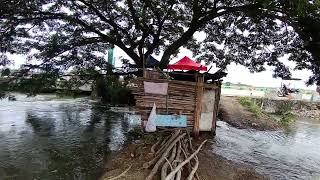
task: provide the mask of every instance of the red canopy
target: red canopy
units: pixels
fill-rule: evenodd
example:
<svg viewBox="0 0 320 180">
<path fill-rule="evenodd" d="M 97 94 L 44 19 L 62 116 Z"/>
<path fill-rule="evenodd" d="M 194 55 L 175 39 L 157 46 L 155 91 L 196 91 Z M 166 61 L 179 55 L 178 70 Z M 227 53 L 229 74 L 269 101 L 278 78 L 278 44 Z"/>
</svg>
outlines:
<svg viewBox="0 0 320 180">
<path fill-rule="evenodd" d="M 174 64 L 169 65 L 168 64 L 167 69 L 178 70 L 196 70 L 207 71 L 207 67 L 195 62 L 186 56 L 184 57 L 180 60 Z"/>
</svg>

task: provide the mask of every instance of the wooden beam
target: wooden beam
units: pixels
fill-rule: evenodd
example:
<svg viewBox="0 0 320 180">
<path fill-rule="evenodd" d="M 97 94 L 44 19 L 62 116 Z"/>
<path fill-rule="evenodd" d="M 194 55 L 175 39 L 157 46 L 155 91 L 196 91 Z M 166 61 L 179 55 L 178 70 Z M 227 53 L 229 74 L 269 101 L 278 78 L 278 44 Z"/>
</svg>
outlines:
<svg viewBox="0 0 320 180">
<path fill-rule="evenodd" d="M 193 134 L 195 138 L 198 138 L 199 136 L 199 130 L 201 114 L 202 101 L 204 86 L 203 81 L 203 77 L 197 77 L 198 80 L 195 87 L 196 89 L 196 94 L 195 101 L 196 103 L 194 117 L 194 121 Z"/>
<path fill-rule="evenodd" d="M 213 115 L 212 127 L 211 132 L 215 137 L 216 133 L 216 126 L 217 118 L 219 111 L 219 106 L 221 94 L 221 83 L 218 84 L 219 88 L 220 89 L 216 89 L 215 92 L 215 101 Z"/>
</svg>

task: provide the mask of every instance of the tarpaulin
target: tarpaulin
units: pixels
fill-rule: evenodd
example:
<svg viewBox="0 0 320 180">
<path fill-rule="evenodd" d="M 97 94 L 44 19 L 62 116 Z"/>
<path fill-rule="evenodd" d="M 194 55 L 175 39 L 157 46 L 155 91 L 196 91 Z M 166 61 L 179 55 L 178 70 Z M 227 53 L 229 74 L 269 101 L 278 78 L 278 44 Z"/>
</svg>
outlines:
<svg viewBox="0 0 320 180">
<path fill-rule="evenodd" d="M 169 65 L 168 64 L 167 69 L 178 70 L 196 70 L 207 71 L 207 67 L 195 62 L 186 56 L 174 64 Z"/>
</svg>

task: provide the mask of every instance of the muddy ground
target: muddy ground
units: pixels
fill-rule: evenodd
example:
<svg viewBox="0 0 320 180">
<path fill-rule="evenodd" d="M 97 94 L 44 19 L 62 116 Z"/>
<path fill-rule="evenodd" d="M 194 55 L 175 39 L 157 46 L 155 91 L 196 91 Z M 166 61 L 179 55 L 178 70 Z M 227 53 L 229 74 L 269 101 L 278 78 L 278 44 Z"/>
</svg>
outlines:
<svg viewBox="0 0 320 180">
<path fill-rule="evenodd" d="M 263 180 L 267 178 L 259 174 L 253 169 L 249 167 L 242 164 L 235 163 L 211 152 L 211 147 L 212 145 L 209 140 L 202 149 L 198 155 L 198 156 L 200 162 L 198 172 L 197 170 L 200 180 Z M 130 168 L 124 176 L 119 177 L 119 179 L 126 180 L 143 180 L 147 176 L 151 169 L 143 169 L 142 167 L 144 162 L 146 162 L 152 159 L 152 155 L 150 152 L 151 145 L 145 145 L 143 142 L 137 141 L 136 142 L 128 143 L 121 151 L 114 155 L 111 161 L 106 164 L 105 168 L 105 172 L 101 178 L 101 180 L 105 180 L 110 179 L 119 175 L 126 170 Z M 203 136 L 202 139 L 195 142 L 196 146 L 200 144 L 204 138 L 208 138 L 208 136 Z M 158 175 L 155 179 L 161 179 Z"/>
<path fill-rule="evenodd" d="M 220 107 L 219 112 L 219 116 L 221 120 L 226 122 L 234 127 L 242 129 L 249 128 L 260 130 L 276 130 L 280 129 L 280 125 L 267 115 L 263 115 L 262 117 L 256 117 L 255 114 L 249 111 L 239 103 L 237 97 L 233 97 L 221 96 Z"/>
</svg>

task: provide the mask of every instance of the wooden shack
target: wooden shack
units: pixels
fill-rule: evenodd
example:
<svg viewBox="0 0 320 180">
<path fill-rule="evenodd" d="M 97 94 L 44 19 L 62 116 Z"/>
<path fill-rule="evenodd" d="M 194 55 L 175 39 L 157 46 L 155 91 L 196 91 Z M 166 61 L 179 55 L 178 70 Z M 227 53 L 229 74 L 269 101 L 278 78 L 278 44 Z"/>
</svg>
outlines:
<svg viewBox="0 0 320 180">
<path fill-rule="evenodd" d="M 195 82 L 165 79 L 161 79 L 159 75 L 156 71 L 148 71 L 144 78 L 137 78 L 134 85 L 131 89 L 135 99 L 135 111 L 140 115 L 143 122 L 147 121 L 149 115 L 155 102 L 157 110 L 157 115 L 166 115 L 186 117 L 186 126 L 192 130 L 194 136 L 198 136 L 200 131 L 212 132 L 215 136 L 216 125 L 221 91 L 221 81 L 212 82 L 209 84 L 204 83 L 202 75 L 195 75 Z M 152 85 L 163 84 L 167 85 L 167 93 L 147 92 L 145 87 L 146 83 L 156 83 Z"/>
</svg>

